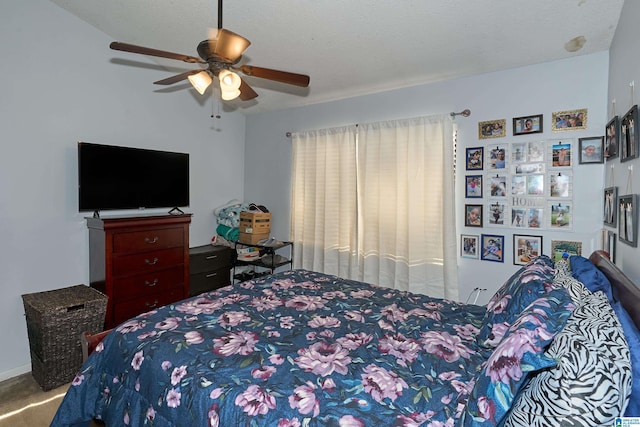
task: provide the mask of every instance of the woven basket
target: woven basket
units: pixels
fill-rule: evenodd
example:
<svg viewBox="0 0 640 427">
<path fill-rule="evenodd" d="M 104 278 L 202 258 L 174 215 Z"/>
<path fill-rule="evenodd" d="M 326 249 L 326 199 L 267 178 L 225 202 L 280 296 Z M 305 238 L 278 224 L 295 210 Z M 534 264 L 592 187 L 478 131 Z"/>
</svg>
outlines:
<svg viewBox="0 0 640 427">
<path fill-rule="evenodd" d="M 94 289 L 83 284 L 65 288 L 30 294 L 22 295 L 26 318 L 32 365 L 32 374 L 42 389 L 46 391 L 67 383 L 72 380 L 82 364 L 82 351 L 79 337 L 82 332 L 96 333 L 103 330 L 108 297 Z"/>
</svg>

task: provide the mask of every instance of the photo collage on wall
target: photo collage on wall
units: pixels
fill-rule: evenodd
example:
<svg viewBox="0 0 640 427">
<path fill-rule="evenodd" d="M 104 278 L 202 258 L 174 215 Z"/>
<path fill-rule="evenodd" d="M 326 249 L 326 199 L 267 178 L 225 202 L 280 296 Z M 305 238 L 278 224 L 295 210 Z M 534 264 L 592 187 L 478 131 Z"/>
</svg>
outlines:
<svg viewBox="0 0 640 427">
<path fill-rule="evenodd" d="M 469 226 L 514 228 L 521 229 L 560 229 L 570 231 L 573 227 L 572 207 L 573 193 L 573 167 L 576 140 L 572 139 L 560 140 L 533 140 L 508 144 L 502 143 L 467 148 L 467 174 L 465 178 L 467 205 L 467 219 L 465 225 Z M 475 161 L 479 155 L 484 155 L 483 161 Z"/>
<path fill-rule="evenodd" d="M 512 118 L 513 140 L 499 140 L 507 135 L 507 119 L 500 119 L 478 123 L 478 138 L 485 141 L 466 148 L 465 201 L 465 227 L 509 229 L 514 231 L 513 254 L 514 264 L 522 264 L 542 252 L 542 237 L 535 235 L 536 231 L 546 230 L 573 231 L 573 171 L 575 165 L 587 163 L 602 163 L 604 158 L 604 137 L 580 138 L 541 138 L 537 135 L 543 132 L 544 125 L 543 114 Z M 461 257 L 504 262 L 504 236 L 497 234 L 462 234 L 461 239 Z M 587 109 L 552 112 L 552 132 L 561 132 L 587 128 Z"/>
</svg>

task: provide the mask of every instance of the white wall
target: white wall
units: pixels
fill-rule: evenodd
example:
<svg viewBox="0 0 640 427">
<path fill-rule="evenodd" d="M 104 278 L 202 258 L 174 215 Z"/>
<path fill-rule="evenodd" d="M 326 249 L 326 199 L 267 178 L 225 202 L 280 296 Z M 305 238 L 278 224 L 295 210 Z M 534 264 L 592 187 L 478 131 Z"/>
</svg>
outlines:
<svg viewBox="0 0 640 427">
<path fill-rule="evenodd" d="M 284 134 L 288 131 L 295 131 L 326 128 L 347 124 L 456 112 L 469 108 L 472 113 L 470 118 L 456 118 L 459 125 L 459 152 L 464 153 L 464 147 L 471 147 L 486 142 L 477 138 L 477 122 L 481 121 L 506 118 L 510 135 L 512 117 L 540 114 L 544 115 L 544 133 L 535 135 L 540 139 L 571 138 L 602 135 L 606 120 L 608 53 L 601 53 L 462 79 L 425 85 L 284 111 L 251 115 L 247 119 L 245 166 L 245 197 L 249 200 L 259 200 L 273 211 L 273 236 L 286 239 L 289 235 L 291 142 Z M 603 165 L 575 165 L 574 172 L 574 201 L 575 223 L 573 232 L 557 233 L 546 231 L 534 233 L 543 235 L 545 254 L 550 252 L 551 240 L 580 240 L 587 255 L 597 247 L 601 225 L 601 199 Z M 480 286 L 490 289 L 477 303 L 485 303 L 490 296 L 517 267 L 512 264 L 512 241 L 513 229 L 484 228 L 464 229 L 462 215 L 458 215 L 459 231 L 471 234 L 488 233 L 505 235 L 506 249 L 506 263 L 459 259 L 460 297 L 464 301 L 475 286 Z M 559 134 L 551 132 L 551 112 L 578 108 L 588 108 L 588 129 Z M 464 206 L 464 188 L 459 178 L 457 204 Z M 499 141 L 504 142 L 522 141 L 522 137 L 509 136 Z M 458 167 L 461 179 L 464 174 L 464 165 L 461 161 Z"/>
<path fill-rule="evenodd" d="M 640 15 L 640 1 L 625 1 L 619 22 L 610 51 L 608 110 L 608 120 L 617 115 L 621 118 L 629 110 L 632 105 L 640 103 L 640 60 L 638 42 L 640 38 L 640 28 L 637 23 L 637 19 Z M 619 157 L 606 164 L 608 171 L 606 186 L 618 186 L 618 195 L 635 194 L 640 194 L 640 158 L 621 163 Z M 640 247 L 634 248 L 619 241 L 617 245 L 616 263 L 634 282 L 640 286 Z M 633 99 L 630 83 L 634 82 Z M 633 166 L 633 171 L 629 171 L 629 166 Z M 615 110 L 612 104 L 615 99 Z M 617 230 L 609 229 L 617 234 Z"/>
<path fill-rule="evenodd" d="M 47 0 L 0 2 L 0 74 L 2 91 L 0 97 L 0 240 L 0 341 L 3 346 L 0 356 L 0 380 L 31 370 L 27 334 L 21 295 L 88 282 L 88 235 L 83 214 L 77 212 L 77 176 L 76 141 L 83 141 L 185 152 L 191 153 L 191 207 L 186 211 L 194 213 L 190 230 L 191 246 L 208 243 L 215 230 L 214 208 L 233 198 L 242 198 L 245 118 L 241 113 L 225 113 L 218 122 L 210 118 L 211 106 L 190 89 L 158 91 L 152 82 L 170 75 L 141 55 L 134 61 L 148 64 L 144 68 L 113 63 L 111 59 L 124 57 L 107 48 L 112 39 Z"/>
</svg>

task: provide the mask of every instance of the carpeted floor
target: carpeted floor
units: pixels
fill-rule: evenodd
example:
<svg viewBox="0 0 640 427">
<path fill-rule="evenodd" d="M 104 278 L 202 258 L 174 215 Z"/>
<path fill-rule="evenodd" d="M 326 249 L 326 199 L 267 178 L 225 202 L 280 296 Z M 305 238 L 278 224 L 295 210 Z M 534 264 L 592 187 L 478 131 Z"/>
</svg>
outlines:
<svg viewBox="0 0 640 427">
<path fill-rule="evenodd" d="M 42 391 L 29 372 L 0 383 L 0 427 L 48 427 L 69 386 L 68 384 L 46 392 Z M 92 422 L 91 427 L 104 426 Z"/>
</svg>

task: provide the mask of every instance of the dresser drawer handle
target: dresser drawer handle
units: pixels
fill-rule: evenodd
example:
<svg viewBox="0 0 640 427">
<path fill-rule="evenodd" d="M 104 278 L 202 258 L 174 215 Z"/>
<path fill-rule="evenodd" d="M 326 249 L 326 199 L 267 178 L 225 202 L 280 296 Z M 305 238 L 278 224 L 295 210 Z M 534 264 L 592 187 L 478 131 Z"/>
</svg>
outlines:
<svg viewBox="0 0 640 427">
<path fill-rule="evenodd" d="M 157 243 L 159 239 L 158 236 L 154 236 L 153 239 L 149 238 L 150 237 L 145 237 L 145 242 L 149 244 L 153 244 Z"/>
<path fill-rule="evenodd" d="M 144 260 L 147 265 L 153 265 L 157 264 L 158 260 L 159 261 L 157 257 L 154 257 L 153 261 L 150 261 L 147 259 Z"/>
<path fill-rule="evenodd" d="M 148 308 L 155 308 L 157 306 L 158 302 L 158 300 L 155 300 L 153 303 L 145 302 L 145 306 Z"/>
<path fill-rule="evenodd" d="M 214 259 L 218 257 L 218 255 L 210 255 L 212 256 L 207 256 L 206 259 L 209 260 Z"/>
<path fill-rule="evenodd" d="M 217 276 L 217 273 L 211 273 L 209 274 L 208 274 L 204 277 L 208 278 L 212 277 Z"/>
<path fill-rule="evenodd" d="M 158 284 L 158 280 L 157 278 L 150 282 L 146 280 L 145 279 L 144 285 L 145 283 L 145 286 L 153 287 L 157 285 Z"/>
</svg>

